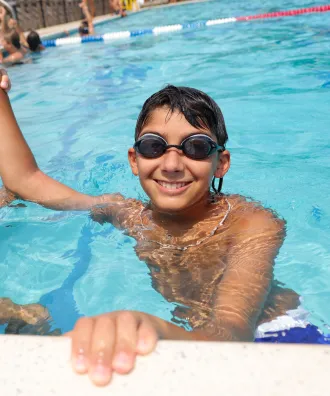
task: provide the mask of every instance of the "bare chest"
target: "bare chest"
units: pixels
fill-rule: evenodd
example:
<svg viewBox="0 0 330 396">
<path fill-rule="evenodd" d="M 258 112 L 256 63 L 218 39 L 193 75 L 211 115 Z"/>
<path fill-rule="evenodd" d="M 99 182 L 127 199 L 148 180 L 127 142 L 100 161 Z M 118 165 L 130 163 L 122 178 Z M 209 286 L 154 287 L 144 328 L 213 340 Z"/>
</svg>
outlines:
<svg viewBox="0 0 330 396">
<path fill-rule="evenodd" d="M 153 287 L 165 297 L 168 301 L 180 303 L 191 306 L 196 303 L 208 304 L 216 286 L 220 280 L 226 268 L 228 247 L 226 241 L 218 237 L 220 236 L 215 236 L 209 240 L 196 246 L 192 246 L 185 249 L 174 248 L 169 245 L 167 240 L 137 239 L 137 244 L 135 248 L 136 253 L 140 260 L 144 261 L 149 267 Z M 188 240 L 185 245 L 190 245 L 194 242 Z M 182 245 L 177 247 L 184 247 L 184 241 L 181 241 Z"/>
</svg>

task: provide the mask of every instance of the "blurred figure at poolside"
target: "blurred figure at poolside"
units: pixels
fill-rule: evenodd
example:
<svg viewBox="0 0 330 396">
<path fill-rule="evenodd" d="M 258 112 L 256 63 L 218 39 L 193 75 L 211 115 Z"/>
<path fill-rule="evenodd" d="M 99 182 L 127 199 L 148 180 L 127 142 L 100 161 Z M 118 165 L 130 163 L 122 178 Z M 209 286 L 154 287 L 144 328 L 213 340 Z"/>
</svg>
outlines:
<svg viewBox="0 0 330 396">
<path fill-rule="evenodd" d="M 127 15 L 126 10 L 121 0 L 109 0 L 110 13 L 112 13 L 116 15 L 120 15 L 122 17 L 126 17 Z"/>
<path fill-rule="evenodd" d="M 79 5 L 80 9 L 81 8 L 85 18 L 81 23 L 78 29 L 78 32 L 81 37 L 92 35 L 92 36 L 96 34 L 95 33 L 93 22 L 93 17 L 89 9 L 87 2 L 87 0 L 83 0 Z M 95 12 L 95 7 L 94 9 L 94 14 Z"/>
<path fill-rule="evenodd" d="M 4 56 L 2 52 L 0 52 L 0 63 L 4 64 L 8 66 L 16 64 L 22 64 L 25 56 L 25 51 L 23 51 L 17 31 L 13 29 L 9 32 L 4 34 L 3 39 L 2 37 L 1 43 L 4 49 L 8 55 Z"/>
<path fill-rule="evenodd" d="M 39 53 L 45 50 L 45 46 L 42 43 L 39 35 L 36 31 L 32 31 L 28 34 L 27 39 L 28 46 L 30 50 L 30 51 L 35 53 Z"/>
<path fill-rule="evenodd" d="M 16 20 L 11 13 L 6 7 L 2 6 L 0 6 L 0 37 L 12 30 L 14 29 L 18 33 L 20 41 L 23 46 L 28 47 L 28 43 L 27 42 L 23 31 Z"/>
<path fill-rule="evenodd" d="M 87 6 L 91 15 L 92 18 L 95 18 L 96 15 L 95 6 L 94 0 L 87 0 Z"/>
</svg>

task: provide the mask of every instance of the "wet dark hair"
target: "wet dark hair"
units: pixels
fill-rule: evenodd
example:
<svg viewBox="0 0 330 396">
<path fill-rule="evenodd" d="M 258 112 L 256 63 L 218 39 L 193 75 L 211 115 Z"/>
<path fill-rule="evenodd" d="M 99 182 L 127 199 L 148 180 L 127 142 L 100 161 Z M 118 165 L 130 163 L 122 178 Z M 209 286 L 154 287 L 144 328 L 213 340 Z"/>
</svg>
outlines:
<svg viewBox="0 0 330 396">
<path fill-rule="evenodd" d="M 4 39 L 7 43 L 11 43 L 15 48 L 19 50 L 21 47 L 19 34 L 17 33 L 15 29 L 12 30 L 4 35 Z"/>
<path fill-rule="evenodd" d="M 80 35 L 88 35 L 89 33 L 88 22 L 86 21 L 82 21 L 81 25 L 79 27 L 78 31 Z"/>
<path fill-rule="evenodd" d="M 27 38 L 27 42 L 29 46 L 30 50 L 34 52 L 34 51 L 38 50 L 40 44 L 41 46 L 42 44 L 39 34 L 35 31 L 31 31 L 28 35 Z"/>
<path fill-rule="evenodd" d="M 220 108 L 213 99 L 203 92 L 193 88 L 185 87 L 178 87 L 169 85 L 154 94 L 146 100 L 139 115 L 136 125 L 135 132 L 135 140 L 137 140 L 144 126 L 150 118 L 153 111 L 158 108 L 163 107 L 169 107 L 169 116 L 175 111 L 179 111 L 192 126 L 196 128 L 208 129 L 216 138 L 219 145 L 225 146 L 228 139 L 224 118 Z M 223 181 L 220 177 L 218 188 L 215 187 L 215 178 L 212 179 L 212 188 L 216 193 L 220 194 Z"/>
</svg>

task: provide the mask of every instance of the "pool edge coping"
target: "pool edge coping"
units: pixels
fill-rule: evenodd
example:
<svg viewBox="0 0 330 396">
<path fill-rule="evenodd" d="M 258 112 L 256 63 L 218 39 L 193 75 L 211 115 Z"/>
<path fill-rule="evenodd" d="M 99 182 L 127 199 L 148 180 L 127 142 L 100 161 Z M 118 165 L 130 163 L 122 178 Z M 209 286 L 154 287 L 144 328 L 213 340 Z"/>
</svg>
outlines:
<svg viewBox="0 0 330 396">
<path fill-rule="evenodd" d="M 184 341 L 161 341 L 155 352 L 149 356 L 138 358 L 136 369 L 130 374 L 126 376 L 115 375 L 109 387 L 99 388 L 92 385 L 87 376 L 79 376 L 74 374 L 70 366 L 70 338 L 61 337 L 20 336 L 0 336 L 0 388 L 6 396 L 50 395 L 55 396 L 75 394 L 82 396 L 109 395 L 109 389 L 112 396 L 126 395 L 145 396 L 157 394 L 157 396 L 169 395 L 180 396 L 185 392 L 192 396 L 207 392 L 209 396 L 218 396 L 220 392 L 232 396 L 241 396 L 243 391 L 248 396 L 264 395 L 265 390 L 267 396 L 289 395 L 295 392 L 301 396 L 321 396 L 327 393 L 327 368 L 330 362 L 330 348 L 325 345 L 301 345 L 238 343 L 194 342 Z"/>
</svg>

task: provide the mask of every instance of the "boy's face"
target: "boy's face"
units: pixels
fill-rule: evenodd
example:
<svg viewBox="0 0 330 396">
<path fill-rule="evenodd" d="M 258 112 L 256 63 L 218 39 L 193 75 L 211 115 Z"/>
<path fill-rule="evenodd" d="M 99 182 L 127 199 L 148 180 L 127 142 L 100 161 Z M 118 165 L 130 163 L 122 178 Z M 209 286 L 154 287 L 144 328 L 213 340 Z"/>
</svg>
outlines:
<svg viewBox="0 0 330 396">
<path fill-rule="evenodd" d="M 137 153 L 131 147 L 128 154 L 131 167 L 134 174 L 139 176 L 141 185 L 155 207 L 162 212 L 174 213 L 186 210 L 193 206 L 203 199 L 208 192 L 211 181 L 214 176 L 219 177 L 223 177 L 228 170 L 230 165 L 230 156 L 228 150 L 221 153 L 216 152 L 209 157 L 203 160 L 194 160 L 184 155 L 182 151 L 175 148 L 168 149 L 161 157 L 149 159 Z M 198 129 L 189 124 L 182 113 L 176 112 L 169 114 L 168 108 L 164 107 L 154 110 L 141 132 L 139 138 L 148 133 L 153 133 L 159 135 L 166 140 L 168 144 L 181 145 L 182 141 L 189 136 L 195 134 L 204 134 L 210 136 L 216 143 L 216 139 L 210 131 Z"/>
</svg>

